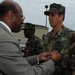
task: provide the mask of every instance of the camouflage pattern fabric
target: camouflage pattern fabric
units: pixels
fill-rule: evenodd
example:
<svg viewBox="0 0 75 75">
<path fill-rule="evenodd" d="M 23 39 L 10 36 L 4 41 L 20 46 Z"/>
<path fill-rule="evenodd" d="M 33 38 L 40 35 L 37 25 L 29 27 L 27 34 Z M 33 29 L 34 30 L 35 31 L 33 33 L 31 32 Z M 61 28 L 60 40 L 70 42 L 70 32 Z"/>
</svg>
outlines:
<svg viewBox="0 0 75 75">
<path fill-rule="evenodd" d="M 62 61 L 56 64 L 56 70 L 54 74 L 55 75 L 72 75 L 72 73 L 68 71 L 72 71 L 71 70 L 67 68 L 71 65 L 69 64 L 70 62 L 69 47 L 71 47 L 67 44 L 69 44 L 69 41 L 71 37 L 74 32 L 74 31 L 69 29 L 64 26 L 62 26 L 62 27 L 58 33 L 56 33 L 52 38 L 52 31 L 47 34 L 46 35 L 44 38 L 44 43 L 43 41 L 44 49 L 44 50 L 51 51 L 52 50 L 56 50 L 63 55 Z"/>
<path fill-rule="evenodd" d="M 68 41 L 74 32 L 74 31 L 69 29 L 64 26 L 63 25 L 59 32 L 55 34 L 56 35 L 52 37 L 52 31 L 46 34 L 44 38 L 43 45 L 44 45 L 46 49 L 44 50 L 51 51 L 52 49 L 57 50 L 60 52 L 62 51 L 62 50 L 65 46 L 66 45 L 68 44 Z"/>
<path fill-rule="evenodd" d="M 62 51 L 61 53 L 63 53 L 63 59 L 62 64 L 63 68 L 64 68 L 68 67 L 66 68 L 70 70 L 69 71 L 66 75 L 68 74 L 69 75 L 75 75 L 74 71 L 75 73 L 75 32 L 70 39 L 69 42 Z M 72 74 L 69 74 L 70 71 L 71 71 Z"/>
<path fill-rule="evenodd" d="M 27 40 L 24 52 L 24 57 L 26 57 L 39 54 L 39 53 L 43 52 L 43 47 L 41 42 L 41 38 L 40 40 L 37 36 L 34 35 L 30 40 Z"/>
<path fill-rule="evenodd" d="M 70 59 L 71 63 L 71 67 L 73 74 L 74 75 L 75 75 L 75 32 L 70 39 L 69 44 L 69 53 L 71 60 Z"/>
<path fill-rule="evenodd" d="M 52 13 L 59 13 L 64 14 L 65 12 L 65 7 L 60 4 L 53 3 L 52 5 L 51 3 L 49 10 L 45 11 L 44 14 L 47 15 L 51 14 Z"/>
</svg>

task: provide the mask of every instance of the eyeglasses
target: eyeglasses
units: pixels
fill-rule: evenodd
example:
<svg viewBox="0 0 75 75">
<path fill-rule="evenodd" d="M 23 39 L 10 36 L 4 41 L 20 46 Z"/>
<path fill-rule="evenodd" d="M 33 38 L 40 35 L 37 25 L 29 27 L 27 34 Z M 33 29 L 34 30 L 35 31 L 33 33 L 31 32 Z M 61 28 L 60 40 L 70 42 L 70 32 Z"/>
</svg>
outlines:
<svg viewBox="0 0 75 75">
<path fill-rule="evenodd" d="M 24 15 L 22 18 L 22 21 L 26 20 L 25 19 Z"/>
<path fill-rule="evenodd" d="M 21 18 L 23 22 L 25 19 L 25 17 L 23 16 Z M 17 14 L 17 12 L 15 11 L 13 11 L 16 16 Z"/>
</svg>

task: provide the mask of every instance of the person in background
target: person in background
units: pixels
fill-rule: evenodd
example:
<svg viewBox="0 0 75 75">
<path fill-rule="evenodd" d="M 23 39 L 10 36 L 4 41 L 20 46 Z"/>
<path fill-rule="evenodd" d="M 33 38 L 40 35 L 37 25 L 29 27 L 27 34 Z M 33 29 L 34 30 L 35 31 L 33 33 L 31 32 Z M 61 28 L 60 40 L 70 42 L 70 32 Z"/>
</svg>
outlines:
<svg viewBox="0 0 75 75">
<path fill-rule="evenodd" d="M 65 47 L 68 45 L 70 37 L 71 37 L 74 32 L 74 30 L 72 30 L 64 26 L 63 22 L 65 18 L 65 7 L 63 5 L 55 3 L 52 3 L 50 6 L 49 10 L 45 11 L 44 14 L 49 17 L 49 21 L 50 25 L 52 28 L 52 30 L 45 35 L 44 38 L 44 43 L 45 41 L 44 45 L 44 49 L 50 52 L 53 50 L 56 50 L 64 56 L 65 56 L 65 53 L 63 53 L 67 50 L 65 50 L 66 48 Z M 67 61 L 68 63 L 69 56 L 66 61 L 65 58 L 66 59 L 67 58 L 63 57 L 62 62 L 59 63 L 60 64 L 56 64 L 56 70 L 54 74 L 55 75 L 72 75 L 71 70 L 70 71 Z M 66 63 L 63 62 L 64 60 L 65 60 L 65 61 Z M 66 52 L 68 55 L 68 51 Z M 68 49 L 68 46 L 67 48 Z"/>
<path fill-rule="evenodd" d="M 35 36 L 35 25 L 34 25 L 30 23 L 25 23 L 24 29 L 23 27 L 22 30 L 24 30 L 24 34 L 25 38 L 28 38 L 26 43 L 25 46 L 25 50 L 23 51 L 24 53 L 24 57 L 26 57 L 39 54 L 39 53 L 43 52 L 43 47 L 41 39 L 39 37 Z"/>
<path fill-rule="evenodd" d="M 61 61 L 60 60 L 62 57 L 63 56 L 58 53 L 54 52 L 54 54 L 50 54 L 49 52 L 44 52 L 38 55 L 29 57 L 27 58 L 25 58 L 22 56 L 20 48 L 14 37 L 12 36 L 12 32 L 15 32 L 16 33 L 20 31 L 24 20 L 22 8 L 21 9 L 20 5 L 12 0 L 5 0 L 1 2 L 0 5 L 0 75 L 49 75 L 53 73 L 55 69 L 55 62 Z M 40 64 L 39 65 L 39 61 L 42 61 L 40 60 L 46 61 Z"/>
</svg>

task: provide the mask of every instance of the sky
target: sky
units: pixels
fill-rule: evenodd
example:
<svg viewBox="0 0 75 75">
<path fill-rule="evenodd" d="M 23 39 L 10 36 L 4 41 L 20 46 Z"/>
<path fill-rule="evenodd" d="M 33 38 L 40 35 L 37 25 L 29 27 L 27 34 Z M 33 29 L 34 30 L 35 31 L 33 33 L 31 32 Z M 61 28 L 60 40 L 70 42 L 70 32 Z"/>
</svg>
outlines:
<svg viewBox="0 0 75 75">
<path fill-rule="evenodd" d="M 61 4 L 66 7 L 65 19 L 63 23 L 65 26 L 71 29 L 75 30 L 75 0 L 13 0 L 15 1 L 22 7 L 23 13 L 25 17 L 25 21 L 23 22 L 29 22 L 34 24 L 43 25 L 41 26 L 46 26 L 46 16 L 44 14 L 45 9 L 46 11 L 45 5 L 48 5 L 48 10 L 50 5 L 50 4 L 55 3 Z M 48 26 L 50 31 L 51 30 L 50 23 L 49 25 L 48 16 L 47 18 L 47 28 Z M 0 0 L 0 2 L 2 1 L 4 0 Z"/>
</svg>

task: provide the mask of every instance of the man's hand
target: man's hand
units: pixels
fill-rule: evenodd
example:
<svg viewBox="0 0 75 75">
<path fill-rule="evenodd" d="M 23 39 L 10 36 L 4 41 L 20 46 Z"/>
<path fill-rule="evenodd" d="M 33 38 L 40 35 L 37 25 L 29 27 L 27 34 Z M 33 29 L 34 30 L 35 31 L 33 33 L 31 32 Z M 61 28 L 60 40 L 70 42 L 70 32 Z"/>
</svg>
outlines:
<svg viewBox="0 0 75 75">
<path fill-rule="evenodd" d="M 59 62 L 61 60 L 62 56 L 58 51 L 53 51 L 49 54 L 52 56 L 50 56 L 55 62 Z"/>
<path fill-rule="evenodd" d="M 50 59 L 50 52 L 44 52 L 38 55 L 39 62 L 40 61 L 45 61 Z"/>
<path fill-rule="evenodd" d="M 44 52 L 38 55 L 39 62 L 40 61 L 46 61 L 50 59 L 52 59 L 56 62 L 59 62 L 61 60 L 62 56 L 59 52 L 55 51 L 51 51 L 53 52 Z"/>
</svg>

